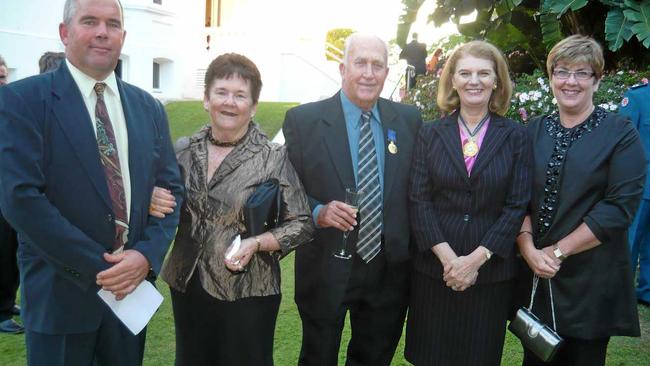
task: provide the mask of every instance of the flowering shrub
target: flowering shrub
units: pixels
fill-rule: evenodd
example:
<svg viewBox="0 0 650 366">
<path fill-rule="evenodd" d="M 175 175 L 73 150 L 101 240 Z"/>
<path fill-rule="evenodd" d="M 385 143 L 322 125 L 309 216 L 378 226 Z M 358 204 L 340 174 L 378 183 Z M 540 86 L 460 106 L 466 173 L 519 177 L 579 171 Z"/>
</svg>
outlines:
<svg viewBox="0 0 650 366">
<path fill-rule="evenodd" d="M 541 71 L 537 70 L 530 75 L 523 74 L 513 79 L 515 86 L 510 108 L 506 116 L 516 121 L 524 123 L 534 117 L 547 114 L 556 110 L 556 102 L 550 89 L 549 81 Z M 630 86 L 640 83 L 647 83 L 650 78 L 650 68 L 644 71 L 621 71 L 604 74 L 598 90 L 594 95 L 594 103 L 609 111 L 616 111 L 625 93 Z M 438 108 L 436 102 L 438 78 L 430 76 L 419 76 L 416 87 L 410 91 L 403 102 L 416 105 L 420 110 L 425 120 L 433 120 L 441 117 L 442 113 Z"/>
</svg>

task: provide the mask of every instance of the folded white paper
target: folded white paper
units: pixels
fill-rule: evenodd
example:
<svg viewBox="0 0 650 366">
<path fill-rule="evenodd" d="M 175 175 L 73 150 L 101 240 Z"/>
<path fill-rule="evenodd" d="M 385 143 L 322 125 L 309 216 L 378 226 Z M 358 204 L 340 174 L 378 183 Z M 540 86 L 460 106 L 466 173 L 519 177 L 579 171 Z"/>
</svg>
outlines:
<svg viewBox="0 0 650 366">
<path fill-rule="evenodd" d="M 226 260 L 230 260 L 234 254 L 238 252 L 239 249 L 241 244 L 241 239 L 240 235 L 237 235 L 233 241 L 231 245 L 232 245 L 232 249 L 225 255 Z"/>
<path fill-rule="evenodd" d="M 143 280 L 134 291 L 119 302 L 111 292 L 100 289 L 98 292 L 99 297 L 105 302 L 128 329 L 135 335 L 139 334 L 148 323 L 156 311 L 163 301 L 163 297 L 153 285 L 149 281 Z"/>
</svg>

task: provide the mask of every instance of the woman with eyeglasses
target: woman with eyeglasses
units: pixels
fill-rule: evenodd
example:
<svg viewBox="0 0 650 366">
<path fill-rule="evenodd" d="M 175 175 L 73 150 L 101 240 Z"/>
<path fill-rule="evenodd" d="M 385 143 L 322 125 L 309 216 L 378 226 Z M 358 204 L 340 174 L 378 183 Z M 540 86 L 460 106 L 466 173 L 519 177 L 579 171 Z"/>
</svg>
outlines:
<svg viewBox="0 0 650 366">
<path fill-rule="evenodd" d="M 633 219 L 643 191 L 646 161 L 638 133 L 628 120 L 594 105 L 593 98 L 603 74 L 604 60 L 601 46 L 592 38 L 574 34 L 556 44 L 547 57 L 547 67 L 552 91 L 557 101 L 557 111 L 531 121 L 528 128 L 533 146 L 534 163 L 533 193 L 529 212 L 517 237 L 519 250 L 527 265 L 522 271 L 520 292 L 521 304 L 527 306 L 530 299 L 533 273 L 542 278 L 536 292 L 533 312 L 548 325 L 553 325 L 550 302 L 552 293 L 557 331 L 566 342 L 551 363 L 544 363 L 525 349 L 523 365 L 604 365 L 610 336 L 639 336 L 639 326 L 627 238 L 627 230 Z"/>
<path fill-rule="evenodd" d="M 515 237 L 521 225 L 530 196 L 530 144 L 524 127 L 502 116 L 508 109 L 512 90 L 508 68 L 502 53 L 494 46 L 484 41 L 474 41 L 463 45 L 452 54 L 442 71 L 437 99 L 440 109 L 451 114 L 420 128 L 411 170 L 410 190 L 411 224 L 416 246 L 407 327 L 405 356 L 413 365 L 443 365 L 500 365 L 508 313 L 511 303 L 517 269 Z"/>
</svg>

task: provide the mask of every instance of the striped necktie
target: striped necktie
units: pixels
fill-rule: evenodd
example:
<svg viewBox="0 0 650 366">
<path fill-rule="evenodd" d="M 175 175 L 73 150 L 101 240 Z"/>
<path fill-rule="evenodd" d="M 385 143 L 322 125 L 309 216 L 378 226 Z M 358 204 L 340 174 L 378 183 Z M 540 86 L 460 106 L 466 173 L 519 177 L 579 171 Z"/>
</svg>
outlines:
<svg viewBox="0 0 650 366">
<path fill-rule="evenodd" d="M 361 222 L 358 235 L 357 248 L 357 252 L 366 263 L 371 261 L 381 250 L 382 203 L 382 196 L 375 145 L 370 125 L 371 112 L 363 112 L 361 118 L 358 164 L 358 189 L 364 192 L 360 205 L 359 210 Z"/>
<path fill-rule="evenodd" d="M 114 214 L 115 230 L 115 234 L 113 244 L 114 251 L 121 251 L 127 241 L 128 229 L 128 221 L 124 185 L 122 177 L 119 157 L 113 127 L 109 117 L 104 99 L 105 83 L 97 83 L 94 87 L 97 97 L 95 112 L 96 122 L 97 140 L 100 158 L 106 177 L 107 184 Z"/>
</svg>

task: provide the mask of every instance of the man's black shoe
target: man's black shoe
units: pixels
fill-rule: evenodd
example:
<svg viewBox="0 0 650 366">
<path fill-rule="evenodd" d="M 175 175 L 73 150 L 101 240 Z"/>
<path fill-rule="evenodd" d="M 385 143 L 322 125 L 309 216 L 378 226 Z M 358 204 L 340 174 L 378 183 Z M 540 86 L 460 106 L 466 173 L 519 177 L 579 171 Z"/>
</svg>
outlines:
<svg viewBox="0 0 650 366">
<path fill-rule="evenodd" d="M 637 299 L 638 304 L 642 305 L 646 307 L 650 307 L 650 302 L 639 298 L 640 299 Z"/>
<path fill-rule="evenodd" d="M 19 334 L 24 332 L 24 327 L 16 322 L 12 319 L 8 319 L 1 322 L 0 323 L 0 332 L 5 333 L 15 334 Z"/>
<path fill-rule="evenodd" d="M 10 311 L 12 315 L 19 316 L 21 312 L 21 309 L 19 305 L 14 305 L 11 309 Z"/>
</svg>

